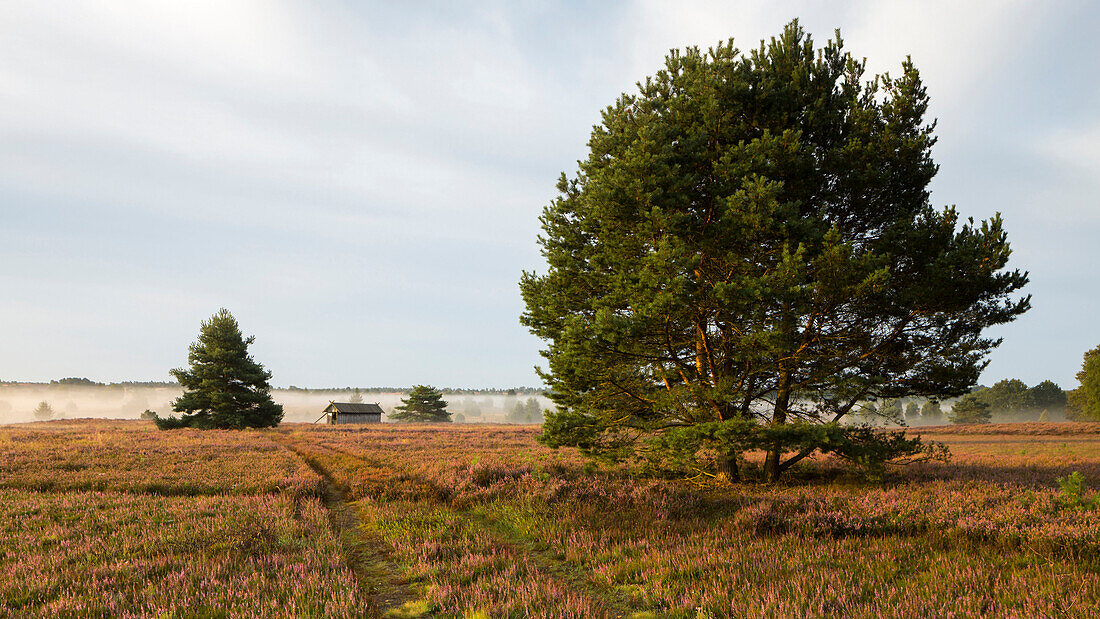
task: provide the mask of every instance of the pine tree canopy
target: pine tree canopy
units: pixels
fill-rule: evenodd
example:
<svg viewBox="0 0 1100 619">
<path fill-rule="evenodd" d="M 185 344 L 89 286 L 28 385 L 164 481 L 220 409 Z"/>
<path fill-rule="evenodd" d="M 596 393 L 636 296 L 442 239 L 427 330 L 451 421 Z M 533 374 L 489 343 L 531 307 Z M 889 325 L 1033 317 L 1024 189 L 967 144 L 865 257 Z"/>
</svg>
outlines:
<svg viewBox="0 0 1100 619">
<path fill-rule="evenodd" d="M 1031 405 L 1040 410 L 1065 410 L 1067 402 L 1067 394 L 1059 385 L 1049 380 L 1045 380 L 1029 389 Z"/>
<path fill-rule="evenodd" d="M 279 424 L 283 416 L 282 406 L 274 402 L 270 396 L 270 373 L 250 356 L 247 349 L 254 342 L 254 337 L 244 338 L 237 322 L 227 309 L 222 308 L 214 315 L 202 323 L 198 340 L 189 347 L 189 369 L 175 369 L 170 372 L 183 388 L 185 392 L 173 402 L 173 411 L 184 413 L 180 418 L 170 417 L 156 420 L 158 427 L 164 429 L 182 427 L 234 429 L 273 427 Z"/>
<path fill-rule="evenodd" d="M 1007 269 L 1010 250 L 999 214 L 983 222 L 961 221 L 954 208 L 933 209 L 927 187 L 938 169 L 931 156 L 934 122 L 924 120 L 929 100 L 916 68 L 907 58 L 899 74 L 864 79 L 864 64 L 845 52 L 839 36 L 819 49 L 794 21 L 777 37 L 744 54 L 729 41 L 704 52 L 694 48 L 669 53 L 663 68 L 605 110 L 589 141 L 590 152 L 573 178 L 561 175 L 558 198 L 543 210 L 540 244 L 548 266 L 544 274 L 524 272 L 520 285 L 526 307 L 521 322 L 548 343 L 541 375 L 560 410 L 547 416 L 542 440 L 551 446 L 576 445 L 592 455 L 614 459 L 659 456 L 669 434 L 687 432 L 720 455 L 714 460 L 725 473 L 746 446 L 767 448 L 766 476 L 770 479 L 823 446 L 815 440 L 879 441 L 878 436 L 819 427 L 838 423 L 862 403 L 880 398 L 959 396 L 976 383 L 988 352 L 1000 342 L 982 335 L 985 328 L 1013 320 L 1029 308 L 1029 299 L 1013 296 L 1028 282 L 1026 273 Z M 900 453 L 920 448 L 915 442 L 894 443 Z M 853 442 L 845 453 L 860 453 Z"/>
<path fill-rule="evenodd" d="M 950 414 L 950 418 L 953 423 L 960 424 L 965 424 L 988 423 L 992 417 L 989 405 L 977 395 L 972 393 L 964 396 L 957 401 L 953 406 Z"/>
<path fill-rule="evenodd" d="M 936 423 L 942 419 L 943 412 L 939 400 L 931 399 L 925 402 L 921 409 L 921 418 L 925 421 Z"/>
<path fill-rule="evenodd" d="M 361 392 L 360 388 L 355 388 L 353 392 L 349 398 L 349 403 L 363 403 L 364 399 Z"/>
<path fill-rule="evenodd" d="M 392 419 L 401 421 L 420 422 L 451 422 L 451 414 L 446 410 L 447 402 L 442 399 L 442 393 L 431 386 L 417 385 L 410 392 L 408 398 L 401 399 L 402 405 L 395 407 L 394 412 L 388 416 Z"/>
<path fill-rule="evenodd" d="M 981 392 L 979 396 L 988 404 L 992 412 L 1003 413 L 1018 413 L 1034 407 L 1032 393 L 1021 379 L 1003 379 L 995 383 L 988 389 Z"/>
<path fill-rule="evenodd" d="M 33 413 L 36 419 L 41 420 L 47 420 L 53 417 L 54 411 L 51 405 L 47 401 L 43 401 L 34 409 Z"/>
</svg>

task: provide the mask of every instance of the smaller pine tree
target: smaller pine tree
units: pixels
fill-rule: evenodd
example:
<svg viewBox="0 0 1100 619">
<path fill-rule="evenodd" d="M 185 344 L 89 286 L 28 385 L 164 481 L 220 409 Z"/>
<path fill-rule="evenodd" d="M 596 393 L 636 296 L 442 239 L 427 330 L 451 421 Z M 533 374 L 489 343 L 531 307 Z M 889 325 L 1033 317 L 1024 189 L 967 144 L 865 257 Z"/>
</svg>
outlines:
<svg viewBox="0 0 1100 619">
<path fill-rule="evenodd" d="M 172 409 L 183 414 L 180 418 L 170 416 L 154 419 L 160 429 L 187 427 L 232 429 L 273 427 L 279 424 L 283 416 L 283 408 L 271 399 L 269 381 L 272 375 L 248 353 L 248 346 L 253 343 L 254 337 L 244 338 L 236 319 L 224 308 L 202 323 L 198 340 L 189 347 L 189 369 L 175 369 L 170 372 L 184 389 L 184 393 L 172 403 Z"/>
<path fill-rule="evenodd" d="M 54 411 L 51 405 L 46 401 L 42 401 L 33 412 L 36 419 L 41 420 L 46 420 L 51 419 L 54 415 Z"/>
<path fill-rule="evenodd" d="M 981 399 L 978 395 L 972 393 L 964 396 L 957 401 L 953 406 L 950 415 L 950 420 L 956 424 L 966 424 L 989 423 L 992 417 L 989 405 Z"/>
<path fill-rule="evenodd" d="M 361 392 L 359 388 L 355 388 L 353 392 L 349 398 L 349 403 L 363 403 L 364 399 Z"/>
<path fill-rule="evenodd" d="M 905 408 L 905 419 L 907 424 L 913 424 L 917 422 L 920 416 L 920 406 L 915 400 L 908 403 Z"/>
<path fill-rule="evenodd" d="M 408 398 L 403 398 L 401 406 L 395 407 L 394 412 L 389 415 L 390 419 L 401 421 L 418 422 L 451 422 L 451 414 L 446 410 L 447 402 L 442 399 L 442 393 L 431 386 L 416 385 L 409 394 Z"/>
<path fill-rule="evenodd" d="M 927 423 L 936 424 L 941 423 L 943 416 L 943 412 L 939 401 L 933 399 L 925 402 L 921 409 L 921 419 Z"/>
</svg>

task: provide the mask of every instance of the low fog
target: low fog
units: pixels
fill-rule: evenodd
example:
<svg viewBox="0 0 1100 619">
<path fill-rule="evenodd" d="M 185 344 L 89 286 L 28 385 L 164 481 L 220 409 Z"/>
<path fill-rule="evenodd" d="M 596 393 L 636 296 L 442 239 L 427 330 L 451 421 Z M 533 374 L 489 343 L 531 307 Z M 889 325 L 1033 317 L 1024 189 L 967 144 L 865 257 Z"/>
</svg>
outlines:
<svg viewBox="0 0 1100 619">
<path fill-rule="evenodd" d="M 179 386 L 153 386 L 120 384 L 96 386 L 30 383 L 0 383 L 0 424 L 22 423 L 52 419 L 97 418 L 124 419 L 139 419 L 145 410 L 152 410 L 162 416 L 172 413 L 171 402 L 183 392 Z M 541 422 L 541 413 L 552 406 L 549 400 L 534 390 L 521 390 L 515 393 L 497 391 L 444 393 L 444 398 L 455 421 L 471 423 L 520 423 Z M 312 422 L 318 419 L 330 401 L 351 402 L 356 392 L 344 389 L 336 390 L 276 389 L 271 392 L 274 400 L 284 406 L 284 422 Z M 380 404 L 384 411 L 383 422 L 408 392 L 361 390 L 362 402 Z M 35 413 L 42 402 L 48 403 L 51 414 Z M 537 414 L 533 414 L 532 398 L 539 408 Z"/>
<path fill-rule="evenodd" d="M 171 402 L 183 392 L 179 386 L 137 384 L 81 385 L 29 383 L 0 383 L 0 424 L 22 423 L 54 419 L 95 418 L 138 419 L 145 410 L 151 410 L 161 415 L 172 414 Z M 538 390 L 496 391 L 443 392 L 454 421 L 469 423 L 541 423 L 545 411 L 554 407 Z M 330 401 L 345 402 L 354 401 L 356 391 L 348 389 L 305 389 L 293 388 L 272 390 L 273 399 L 284 406 L 284 421 L 310 423 L 319 419 Z M 902 425 L 913 427 L 948 424 L 953 399 L 941 401 L 942 415 L 935 418 L 904 414 L 892 417 L 854 412 L 845 419 L 846 423 L 894 427 Z M 1067 421 L 1063 410 L 1031 410 L 1014 413 L 993 412 L 992 422 Z M 379 404 L 384 409 L 383 422 L 406 395 L 406 391 L 361 389 L 359 394 L 363 402 Z M 924 399 L 903 399 L 897 403 L 904 412 L 912 401 L 922 408 Z M 49 411 L 35 412 L 43 402 L 48 404 Z"/>
</svg>

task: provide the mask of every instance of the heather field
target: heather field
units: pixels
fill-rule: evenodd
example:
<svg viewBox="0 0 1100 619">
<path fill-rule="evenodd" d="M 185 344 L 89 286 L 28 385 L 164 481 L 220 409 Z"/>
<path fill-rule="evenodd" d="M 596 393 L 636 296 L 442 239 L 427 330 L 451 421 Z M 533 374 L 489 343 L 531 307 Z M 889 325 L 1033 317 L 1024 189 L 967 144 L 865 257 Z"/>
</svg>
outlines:
<svg viewBox="0 0 1100 619">
<path fill-rule="evenodd" d="M 594 467 L 570 450 L 549 450 L 534 443 L 538 428 L 513 426 L 378 426 L 354 429 L 288 424 L 270 431 L 156 431 L 146 422 L 73 421 L 0 427 L 0 616 L 326 616 L 563 617 L 895 616 L 1091 617 L 1100 605 L 1100 508 L 1091 506 L 1100 482 L 1100 424 L 1023 424 L 921 429 L 926 438 L 947 443 L 953 458 L 857 477 L 828 459 L 807 463 L 784 485 L 638 478 L 625 469 Z M 1076 471 L 1085 488 L 1058 484 Z"/>
</svg>

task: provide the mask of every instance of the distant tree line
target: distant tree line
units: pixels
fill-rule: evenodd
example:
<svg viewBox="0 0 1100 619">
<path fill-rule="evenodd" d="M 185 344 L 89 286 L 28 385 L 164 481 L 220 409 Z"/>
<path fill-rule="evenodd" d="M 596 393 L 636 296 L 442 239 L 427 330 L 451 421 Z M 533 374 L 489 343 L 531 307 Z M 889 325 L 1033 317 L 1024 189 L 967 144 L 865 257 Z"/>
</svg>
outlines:
<svg viewBox="0 0 1100 619">
<path fill-rule="evenodd" d="M 506 419 L 509 423 L 534 424 L 543 422 L 543 416 L 541 406 L 535 398 L 532 397 L 523 402 L 517 401 L 513 407 L 508 413 Z"/>
<path fill-rule="evenodd" d="M 1029 388 L 1021 379 L 1003 379 L 990 387 L 980 386 L 954 401 L 950 406 L 950 411 L 945 415 L 941 401 L 934 399 L 885 399 L 865 404 L 861 416 L 863 421 L 875 417 L 899 424 L 915 425 L 920 424 L 938 424 L 947 421 L 959 424 L 984 423 L 992 421 L 995 414 L 1007 421 L 1046 421 L 1072 415 L 1067 407 L 1069 395 L 1053 381 L 1045 380 Z"/>
</svg>

